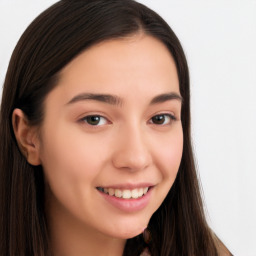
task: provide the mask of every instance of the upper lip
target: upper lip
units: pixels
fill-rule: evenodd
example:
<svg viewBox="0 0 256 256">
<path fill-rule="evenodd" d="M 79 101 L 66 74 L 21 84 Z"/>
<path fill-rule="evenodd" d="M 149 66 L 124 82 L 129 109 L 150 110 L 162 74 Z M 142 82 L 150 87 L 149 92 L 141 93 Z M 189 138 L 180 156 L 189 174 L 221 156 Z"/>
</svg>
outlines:
<svg viewBox="0 0 256 256">
<path fill-rule="evenodd" d="M 151 187 L 155 185 L 152 183 L 148 183 L 142 182 L 144 183 L 128 183 L 116 184 L 104 186 L 99 186 L 97 187 L 105 188 L 122 189 L 127 189 L 131 190 L 133 189 L 140 188 Z"/>
</svg>

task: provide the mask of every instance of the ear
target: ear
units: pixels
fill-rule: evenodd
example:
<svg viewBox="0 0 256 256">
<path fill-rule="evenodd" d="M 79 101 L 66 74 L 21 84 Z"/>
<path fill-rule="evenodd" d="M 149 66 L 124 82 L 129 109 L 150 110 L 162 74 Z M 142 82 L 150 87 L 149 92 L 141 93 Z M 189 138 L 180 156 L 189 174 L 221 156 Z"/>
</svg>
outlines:
<svg viewBox="0 0 256 256">
<path fill-rule="evenodd" d="M 15 136 L 20 149 L 22 153 L 26 158 L 28 162 L 32 165 L 39 165 L 41 164 L 39 150 L 40 143 L 39 142 L 38 135 L 36 127 L 30 126 L 28 121 L 22 110 L 18 109 L 13 110 L 12 119 L 12 124 Z"/>
</svg>

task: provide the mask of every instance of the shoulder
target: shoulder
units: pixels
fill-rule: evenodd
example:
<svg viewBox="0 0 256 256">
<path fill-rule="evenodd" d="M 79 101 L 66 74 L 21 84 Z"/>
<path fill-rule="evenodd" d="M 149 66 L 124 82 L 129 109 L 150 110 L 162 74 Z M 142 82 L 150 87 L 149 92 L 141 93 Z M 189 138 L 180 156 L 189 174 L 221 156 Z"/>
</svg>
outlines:
<svg viewBox="0 0 256 256">
<path fill-rule="evenodd" d="M 219 256 L 233 256 L 233 255 L 227 248 L 219 238 L 214 234 L 213 235 L 213 239 Z"/>
</svg>

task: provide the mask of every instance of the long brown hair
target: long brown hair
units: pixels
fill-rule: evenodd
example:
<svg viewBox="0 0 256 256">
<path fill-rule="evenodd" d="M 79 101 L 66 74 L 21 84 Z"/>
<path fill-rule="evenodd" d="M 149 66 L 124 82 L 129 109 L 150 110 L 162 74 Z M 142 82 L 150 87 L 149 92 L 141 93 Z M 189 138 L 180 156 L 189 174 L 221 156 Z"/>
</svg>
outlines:
<svg viewBox="0 0 256 256">
<path fill-rule="evenodd" d="M 184 53 L 178 38 L 164 20 L 157 14 L 143 5 L 131 0 L 62 0 L 53 5 L 34 20 L 21 37 L 13 53 L 6 76 L 2 98 L 0 118 L 0 234 L 0 255 L 33 255 L 42 256 L 51 255 L 48 238 L 47 223 L 44 211 L 44 177 L 42 167 L 36 167 L 29 165 L 19 149 L 13 133 L 11 118 L 14 109 L 19 108 L 24 112 L 31 125 L 40 125 L 44 117 L 44 99 L 57 83 L 60 70 L 81 52 L 93 45 L 105 40 L 128 36 L 141 31 L 158 39 L 167 46 L 175 61 L 177 68 L 179 80 L 180 92 L 184 100 L 181 114 L 184 137 L 183 155 L 177 177 L 165 200 L 149 221 L 149 228 L 152 238 L 149 247 L 152 255 L 157 256 L 177 255 L 198 256 L 210 256 L 217 255 L 217 250 L 210 230 L 206 222 L 195 167 L 191 144 L 190 129 L 190 96 L 188 67 Z M 123 255 L 139 255 L 145 246 L 141 235 L 127 241 Z"/>
</svg>

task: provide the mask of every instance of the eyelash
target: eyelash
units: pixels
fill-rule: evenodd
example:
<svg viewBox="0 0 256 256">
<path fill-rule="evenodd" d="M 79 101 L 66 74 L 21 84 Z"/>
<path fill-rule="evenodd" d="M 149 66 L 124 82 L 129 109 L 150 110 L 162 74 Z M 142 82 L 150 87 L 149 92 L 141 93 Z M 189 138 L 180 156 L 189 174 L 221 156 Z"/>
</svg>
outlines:
<svg viewBox="0 0 256 256">
<path fill-rule="evenodd" d="M 108 121 L 107 118 L 104 117 L 100 115 L 89 115 L 84 117 L 80 120 L 87 123 L 88 125 L 93 126 L 100 126 L 105 124 L 109 122 Z M 87 121 L 91 118 L 96 118 L 100 119 L 99 123 L 95 124 L 91 124 Z M 100 122 L 101 124 L 102 120 L 103 118 L 105 121 L 104 123 L 99 125 Z"/>
<path fill-rule="evenodd" d="M 162 113 L 164 114 L 159 114 L 155 115 L 150 119 L 149 123 L 155 125 L 159 126 L 170 125 L 172 122 L 177 120 L 177 119 L 174 115 L 170 114 Z M 79 121 L 86 122 L 88 125 L 93 126 L 101 126 L 106 124 L 109 122 L 108 119 L 100 115 L 89 115 L 84 117 Z M 98 124 L 96 119 L 96 124 L 90 124 L 89 121 L 90 118 L 98 119 L 99 120 Z M 161 122 L 163 121 L 161 120 L 164 116 L 164 121 L 163 123 L 155 123 L 154 124 L 153 119 L 159 118 L 158 120 Z M 169 119 L 166 124 L 166 118 L 168 118 Z M 95 121 L 93 120 L 92 120 L 90 121 Z M 104 120 L 106 121 L 103 121 Z"/>
<path fill-rule="evenodd" d="M 169 114 L 164 113 L 162 114 L 158 114 L 154 116 L 150 119 L 150 123 L 156 125 L 164 126 L 165 125 L 170 125 L 172 122 L 177 120 L 175 116 L 171 114 L 167 113 Z M 158 124 L 160 123 L 156 124 L 158 123 L 153 123 L 152 119 L 154 118 L 158 118 L 160 117 L 165 117 L 164 119 L 164 123 Z M 166 116 L 169 120 L 166 124 L 165 120 L 166 122 Z"/>
</svg>

